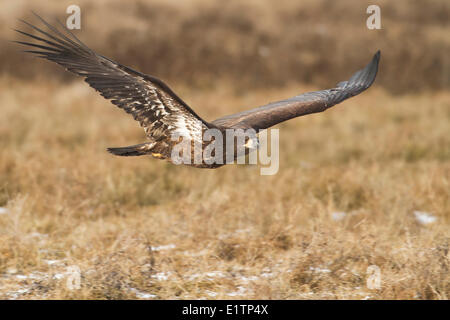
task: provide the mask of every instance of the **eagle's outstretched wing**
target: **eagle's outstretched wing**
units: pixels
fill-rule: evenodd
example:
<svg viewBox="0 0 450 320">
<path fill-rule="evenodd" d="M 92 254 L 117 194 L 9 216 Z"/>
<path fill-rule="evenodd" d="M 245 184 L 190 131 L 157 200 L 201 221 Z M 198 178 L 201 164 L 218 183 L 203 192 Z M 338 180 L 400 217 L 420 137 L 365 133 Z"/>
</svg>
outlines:
<svg viewBox="0 0 450 320">
<path fill-rule="evenodd" d="M 335 88 L 302 94 L 283 101 L 276 102 L 250 110 L 227 116 L 218 119 L 212 122 L 214 125 L 237 128 L 252 128 L 256 130 L 265 129 L 284 121 L 307 114 L 321 112 L 347 99 L 360 93 L 370 87 L 376 77 L 380 55 L 380 50 L 374 56 L 371 62 L 363 69 L 358 71 L 347 81 L 340 82 Z"/>
<path fill-rule="evenodd" d="M 28 37 L 35 39 L 38 43 L 15 41 L 21 44 L 33 47 L 33 50 L 26 51 L 55 62 L 64 67 L 69 71 L 84 77 L 86 82 L 104 97 L 133 116 L 145 130 L 150 142 L 142 145 L 142 151 L 153 151 L 161 157 L 167 157 L 166 153 L 170 154 L 170 139 L 172 134 L 195 140 L 202 137 L 202 130 L 208 128 L 208 123 L 201 118 L 166 85 L 160 80 L 154 77 L 140 73 L 96 53 L 85 45 L 72 33 L 63 26 L 68 34 L 63 33 L 35 14 L 48 28 L 47 32 L 26 22 L 22 21 L 40 34 L 39 36 L 18 30 L 16 31 Z"/>
</svg>

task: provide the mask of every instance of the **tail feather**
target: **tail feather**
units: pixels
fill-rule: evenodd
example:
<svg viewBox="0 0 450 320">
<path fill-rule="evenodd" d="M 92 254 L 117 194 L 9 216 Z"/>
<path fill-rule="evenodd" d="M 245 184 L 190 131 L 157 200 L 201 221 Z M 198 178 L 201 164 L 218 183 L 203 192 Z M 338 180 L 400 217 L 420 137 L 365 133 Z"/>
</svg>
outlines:
<svg viewBox="0 0 450 320">
<path fill-rule="evenodd" d="M 115 155 L 120 156 L 139 156 L 148 154 L 150 150 L 150 147 L 148 143 L 142 143 L 144 144 L 139 144 L 130 146 L 113 148 L 107 148 L 107 151 Z"/>
</svg>

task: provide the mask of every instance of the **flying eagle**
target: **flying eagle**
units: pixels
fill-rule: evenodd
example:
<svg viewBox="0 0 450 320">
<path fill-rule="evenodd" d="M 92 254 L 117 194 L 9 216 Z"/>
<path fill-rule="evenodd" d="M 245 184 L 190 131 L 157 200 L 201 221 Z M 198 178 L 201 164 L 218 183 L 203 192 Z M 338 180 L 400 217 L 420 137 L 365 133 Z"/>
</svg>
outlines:
<svg viewBox="0 0 450 320">
<path fill-rule="evenodd" d="M 136 145 L 107 149 L 110 153 L 120 156 L 130 156 L 151 155 L 156 158 L 172 161 L 172 151 L 180 140 L 173 140 L 173 136 L 190 139 L 193 144 L 200 144 L 204 150 L 211 142 L 203 141 L 203 132 L 213 129 L 223 132 L 231 129 L 254 130 L 258 132 L 290 119 L 308 114 L 321 112 L 369 88 L 376 77 L 380 55 L 379 50 L 368 65 L 351 76 L 349 80 L 338 83 L 335 88 L 302 94 L 291 98 L 220 118 L 211 122 L 205 121 L 163 82 L 157 78 L 131 69 L 95 52 L 84 44 L 71 32 L 61 24 L 64 33 L 35 14 L 49 30 L 45 31 L 25 21 L 21 21 L 36 31 L 38 35 L 16 30 L 18 32 L 37 41 L 38 43 L 15 41 L 20 44 L 33 47 L 26 51 L 61 65 L 67 70 L 85 78 L 86 82 L 104 97 L 133 116 L 144 129 L 149 141 Z M 202 160 L 200 162 L 190 161 L 190 165 L 202 168 L 218 168 L 225 162 L 213 163 Z M 244 146 L 247 154 L 249 150 L 257 148 L 258 142 L 246 137 Z M 194 158 L 194 151 L 187 156 Z"/>
</svg>

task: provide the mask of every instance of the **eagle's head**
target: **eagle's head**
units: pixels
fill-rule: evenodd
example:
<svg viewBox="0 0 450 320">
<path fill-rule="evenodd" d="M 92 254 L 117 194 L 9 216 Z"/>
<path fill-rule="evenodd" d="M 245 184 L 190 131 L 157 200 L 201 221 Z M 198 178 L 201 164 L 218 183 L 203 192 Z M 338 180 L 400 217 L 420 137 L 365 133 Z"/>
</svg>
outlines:
<svg viewBox="0 0 450 320">
<path fill-rule="evenodd" d="M 245 148 L 249 151 L 253 150 L 257 150 L 259 147 L 259 140 L 257 136 L 256 135 L 254 136 L 247 137 L 246 142 L 244 145 Z"/>
</svg>

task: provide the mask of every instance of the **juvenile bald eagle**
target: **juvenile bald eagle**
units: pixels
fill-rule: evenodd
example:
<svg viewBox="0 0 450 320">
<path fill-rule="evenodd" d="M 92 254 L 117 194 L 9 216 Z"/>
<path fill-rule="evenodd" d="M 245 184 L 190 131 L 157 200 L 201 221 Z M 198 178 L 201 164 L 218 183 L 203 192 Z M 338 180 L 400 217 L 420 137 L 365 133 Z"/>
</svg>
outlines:
<svg viewBox="0 0 450 320">
<path fill-rule="evenodd" d="M 51 25 L 35 14 L 49 30 L 45 31 L 22 20 L 21 21 L 36 31 L 37 35 L 18 30 L 16 31 L 37 41 L 37 43 L 19 41 L 15 42 L 34 48 L 25 51 L 57 63 L 67 70 L 85 78 L 86 82 L 104 97 L 133 116 L 144 129 L 149 141 L 141 144 L 116 148 L 107 148 L 110 153 L 121 156 L 130 156 L 151 155 L 156 158 L 172 161 L 172 151 L 179 140 L 170 139 L 174 136 L 189 138 L 192 143 L 199 143 L 203 149 L 211 143 L 203 141 L 203 133 L 211 128 L 224 132 L 228 129 L 252 129 L 257 132 L 293 118 L 313 113 L 321 112 L 369 88 L 376 77 L 380 55 L 380 50 L 375 54 L 371 62 L 364 68 L 358 71 L 347 81 L 340 82 L 335 88 L 302 94 L 291 98 L 220 118 L 211 122 L 205 121 L 180 98 L 160 79 L 141 73 L 94 52 L 84 44 L 71 32 L 62 25 L 63 32 Z M 203 168 L 217 168 L 225 163 L 206 163 L 203 159 L 200 163 L 190 162 L 192 166 Z M 247 152 L 258 144 L 246 138 L 245 147 Z M 192 150 L 190 157 L 195 157 Z"/>
</svg>

